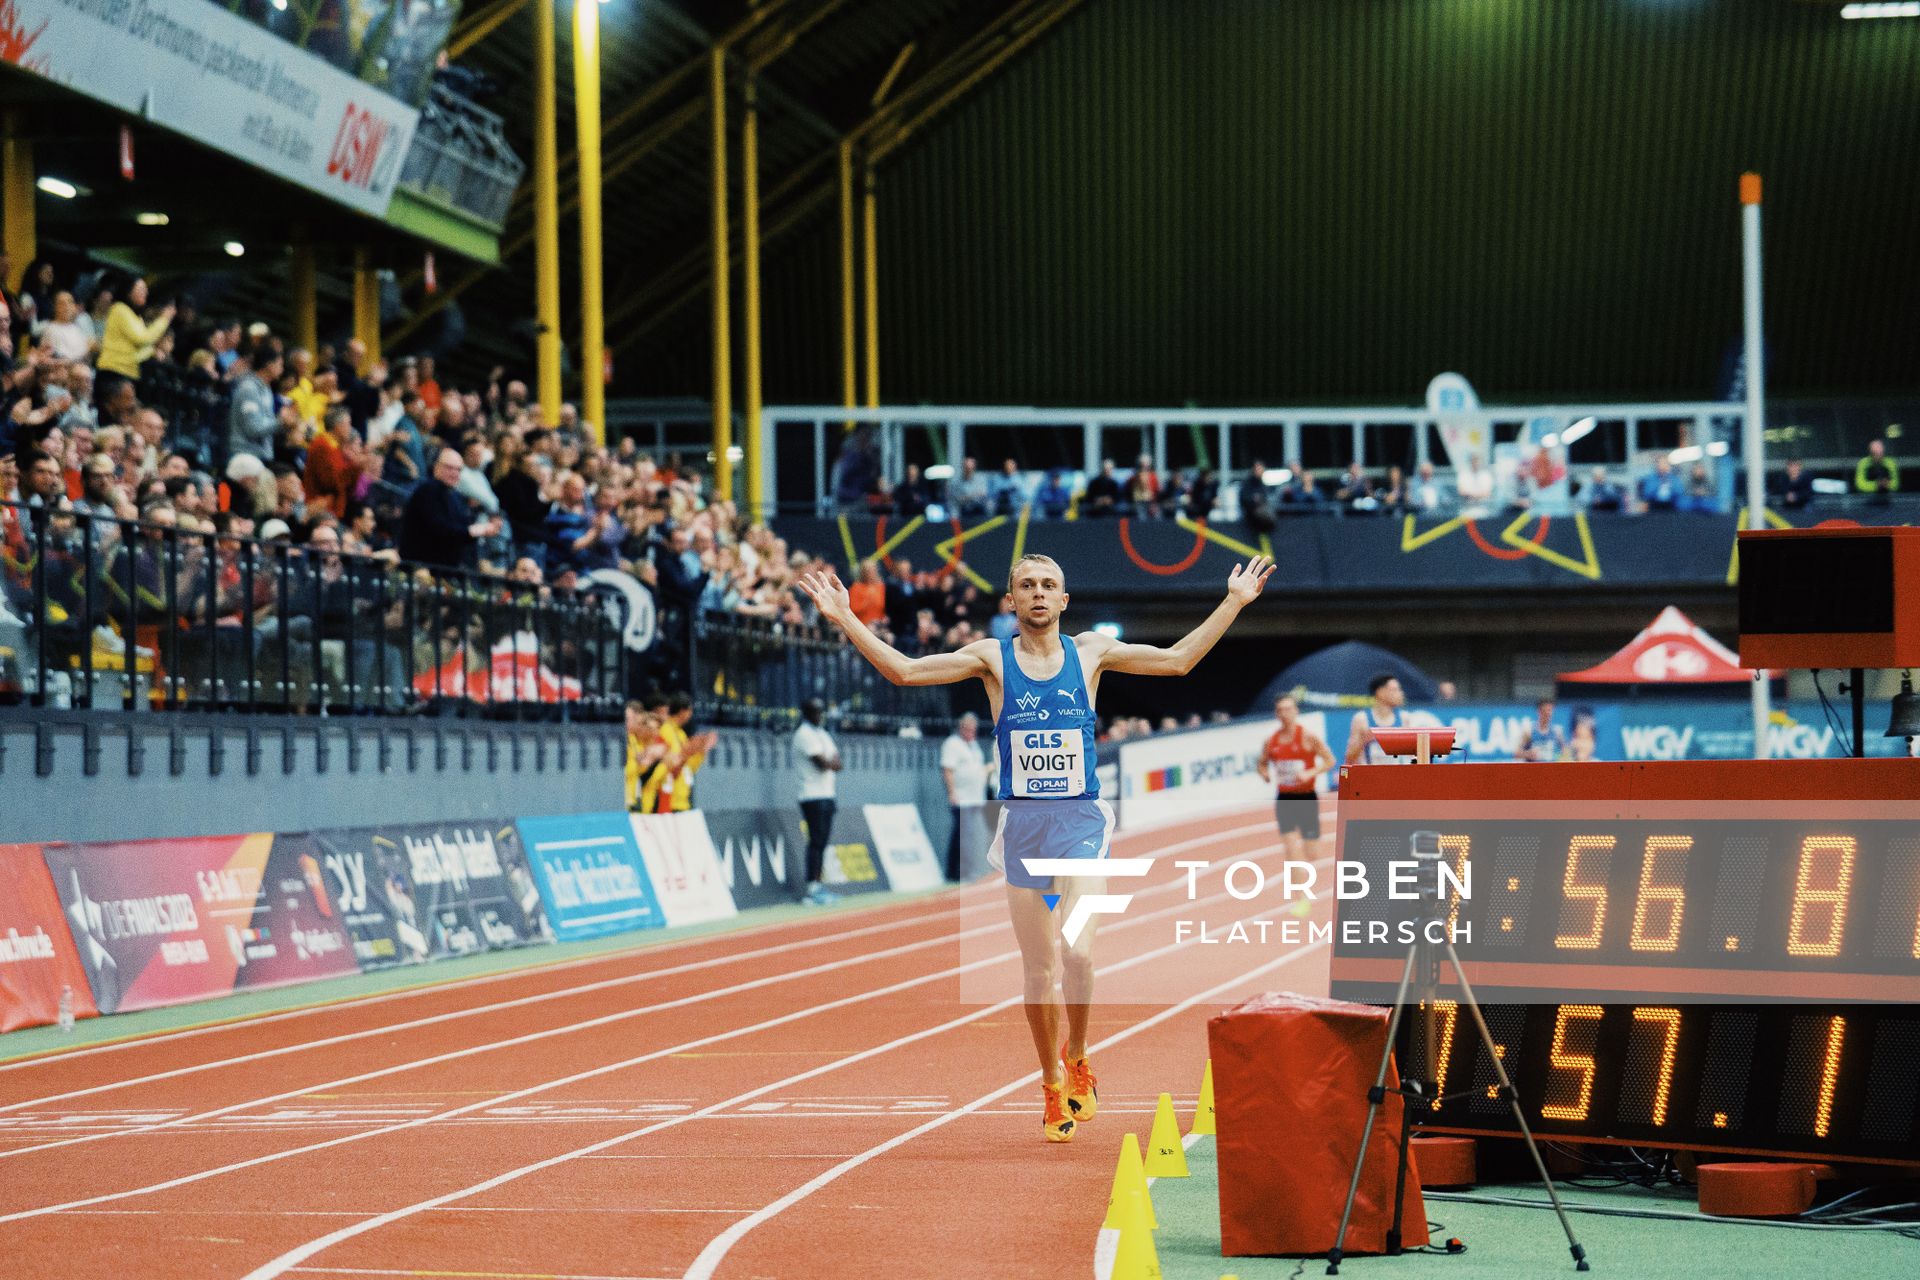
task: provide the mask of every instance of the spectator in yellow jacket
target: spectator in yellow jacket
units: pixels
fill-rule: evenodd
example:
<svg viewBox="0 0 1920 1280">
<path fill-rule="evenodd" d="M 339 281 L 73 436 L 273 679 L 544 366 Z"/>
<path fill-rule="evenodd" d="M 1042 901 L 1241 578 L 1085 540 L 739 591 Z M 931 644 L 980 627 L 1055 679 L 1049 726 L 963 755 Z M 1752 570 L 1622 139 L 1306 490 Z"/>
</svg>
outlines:
<svg viewBox="0 0 1920 1280">
<path fill-rule="evenodd" d="M 1869 442 L 1867 455 L 1858 461 L 1855 474 L 1855 490 L 1872 496 L 1870 500 L 1878 506 L 1890 503 L 1890 495 L 1900 489 L 1900 478 L 1898 464 L 1886 455 L 1884 440 L 1877 438 Z"/>
<path fill-rule="evenodd" d="M 148 300 L 148 284 L 144 278 L 135 278 L 123 299 L 114 303 L 108 315 L 97 363 L 99 371 L 114 373 L 131 380 L 139 379 L 141 365 L 152 355 L 156 345 L 169 328 L 176 309 L 172 302 L 163 308 L 151 323 L 143 321 L 141 314 Z"/>
<path fill-rule="evenodd" d="M 659 734 L 660 720 L 640 702 L 632 701 L 626 706 L 627 749 L 625 769 L 625 796 L 627 810 L 637 812 L 652 812 L 647 806 L 649 781 L 670 750 Z"/>
<path fill-rule="evenodd" d="M 687 731 L 693 712 L 692 698 L 682 690 L 671 696 L 662 726 L 662 735 L 679 755 L 681 763 L 676 775 L 673 791 L 672 812 L 686 811 L 691 808 L 694 776 L 704 763 L 705 755 L 717 741 L 717 734 L 710 732 L 690 736 Z"/>
</svg>

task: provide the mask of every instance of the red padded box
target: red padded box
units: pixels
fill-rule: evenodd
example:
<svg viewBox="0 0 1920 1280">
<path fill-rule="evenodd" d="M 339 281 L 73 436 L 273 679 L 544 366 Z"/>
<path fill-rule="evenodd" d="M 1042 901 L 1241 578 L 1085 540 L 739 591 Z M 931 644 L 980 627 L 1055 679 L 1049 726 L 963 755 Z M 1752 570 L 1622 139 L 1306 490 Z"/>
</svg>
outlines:
<svg viewBox="0 0 1920 1280">
<path fill-rule="evenodd" d="M 1367 1111 L 1367 1098 L 1385 1041 L 1388 1010 L 1368 1005 L 1281 993 L 1259 996 L 1209 1020 L 1209 1041 L 1215 1092 L 1222 1254 L 1228 1256 L 1325 1253 L 1333 1244 Z M 1390 1093 L 1376 1120 L 1344 1249 L 1348 1254 L 1381 1253 L 1390 1227 L 1402 1099 Z M 1416 1162 L 1411 1162 L 1403 1202 L 1403 1246 L 1412 1248 L 1429 1242 Z M 1390 1065 L 1387 1085 L 1397 1085 L 1397 1075 Z"/>
</svg>

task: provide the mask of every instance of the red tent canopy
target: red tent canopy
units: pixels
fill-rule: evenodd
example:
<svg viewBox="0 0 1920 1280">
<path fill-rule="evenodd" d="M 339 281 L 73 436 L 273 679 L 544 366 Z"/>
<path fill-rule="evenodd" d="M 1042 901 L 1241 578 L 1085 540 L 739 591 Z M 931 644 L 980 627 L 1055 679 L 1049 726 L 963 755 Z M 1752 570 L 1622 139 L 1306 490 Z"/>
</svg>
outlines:
<svg viewBox="0 0 1920 1280">
<path fill-rule="evenodd" d="M 1558 681 L 1569 683 L 1679 685 L 1721 685 L 1751 682 L 1755 672 L 1740 666 L 1737 654 L 1719 643 L 1675 607 L 1669 606 L 1617 653 L 1596 666 L 1580 671 L 1559 674 Z"/>
</svg>

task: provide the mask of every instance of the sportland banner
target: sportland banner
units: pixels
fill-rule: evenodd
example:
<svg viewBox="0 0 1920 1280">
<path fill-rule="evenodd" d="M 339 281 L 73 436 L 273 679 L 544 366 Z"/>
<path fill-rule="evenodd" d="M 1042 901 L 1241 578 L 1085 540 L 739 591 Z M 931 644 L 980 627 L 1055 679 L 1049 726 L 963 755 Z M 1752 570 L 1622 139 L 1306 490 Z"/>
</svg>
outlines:
<svg viewBox="0 0 1920 1280">
<path fill-rule="evenodd" d="M 1121 743 L 1118 766 L 1120 787 L 1119 826 L 1123 831 L 1157 826 L 1208 814 L 1271 802 L 1274 788 L 1259 776 L 1258 765 L 1267 739 L 1277 726 L 1273 720 L 1247 720 L 1212 728 L 1165 735 Z M 1320 712 L 1303 712 L 1298 719 L 1308 731 L 1326 741 L 1327 716 Z M 1345 738 L 1329 745 L 1338 762 Z"/>
<path fill-rule="evenodd" d="M 418 110 L 209 0 L 7 0 L 12 37 L 3 42 L 7 59 L 23 69 L 170 129 L 367 214 L 384 217 L 417 123 Z"/>
<path fill-rule="evenodd" d="M 277 986 L 358 972 L 350 942 L 340 921 L 316 896 L 317 874 L 267 833 L 145 841 L 46 846 L 44 857 L 97 1006 L 103 1013 L 160 1006 L 213 997 L 241 989 Z"/>
<path fill-rule="evenodd" d="M 0 845 L 0 1032 L 56 1022 L 63 990 L 70 991 L 74 1018 L 98 1016 L 85 972 L 79 961 L 39 845 Z"/>
<path fill-rule="evenodd" d="M 477 821 L 397 825 L 388 827 L 322 830 L 312 834 L 325 866 L 341 868 L 367 891 L 354 899 L 363 942 L 390 938 L 399 963 L 412 963 L 546 941 L 550 936 L 539 892 L 512 823 Z"/>
</svg>

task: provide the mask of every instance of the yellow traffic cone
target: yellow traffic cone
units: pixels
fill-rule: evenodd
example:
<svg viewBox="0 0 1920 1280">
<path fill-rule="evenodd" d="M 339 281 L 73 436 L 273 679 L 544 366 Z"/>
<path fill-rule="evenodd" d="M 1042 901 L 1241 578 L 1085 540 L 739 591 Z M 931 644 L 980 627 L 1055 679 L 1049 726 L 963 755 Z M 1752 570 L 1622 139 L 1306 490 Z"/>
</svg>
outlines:
<svg viewBox="0 0 1920 1280">
<path fill-rule="evenodd" d="M 1110 1195 L 1106 1218 L 1102 1226 L 1117 1229 L 1123 1227 L 1128 1194 L 1136 1187 L 1142 1194 L 1149 1227 L 1156 1229 L 1158 1225 L 1147 1184 L 1137 1136 L 1129 1132 L 1124 1139 Z"/>
<path fill-rule="evenodd" d="M 1210 1058 L 1206 1064 L 1201 1088 L 1192 1125 L 1189 1132 L 1194 1135 L 1216 1135 L 1213 1081 Z"/>
<path fill-rule="evenodd" d="M 1147 1150 L 1144 1154 L 1144 1170 L 1148 1177 L 1188 1177 L 1189 1172 L 1170 1094 L 1162 1092 L 1159 1098 Z"/>
<path fill-rule="evenodd" d="M 1128 1192 L 1124 1224 L 1121 1228 L 1110 1280 L 1160 1280 L 1161 1273 L 1151 1227 L 1148 1225 L 1145 1206 L 1146 1195 L 1144 1187 Z"/>
</svg>

